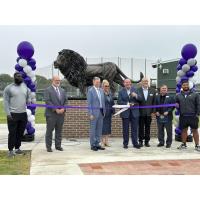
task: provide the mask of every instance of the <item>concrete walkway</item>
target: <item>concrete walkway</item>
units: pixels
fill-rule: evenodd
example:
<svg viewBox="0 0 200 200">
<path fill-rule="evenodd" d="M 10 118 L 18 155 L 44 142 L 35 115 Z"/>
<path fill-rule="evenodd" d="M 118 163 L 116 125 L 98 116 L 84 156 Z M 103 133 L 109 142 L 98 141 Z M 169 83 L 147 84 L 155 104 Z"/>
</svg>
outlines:
<svg viewBox="0 0 200 200">
<path fill-rule="evenodd" d="M 78 139 L 74 141 L 63 139 L 62 145 L 65 151 L 61 152 L 57 151 L 53 148 L 54 151 L 51 153 L 46 152 L 44 140 L 45 129 L 45 125 L 36 124 L 36 137 L 34 142 L 23 143 L 21 150 L 32 150 L 32 155 L 30 175 L 65 175 L 69 174 L 78 175 L 83 174 L 79 164 L 96 163 L 114 162 L 121 161 L 135 161 L 158 160 L 173 160 L 196 159 L 200 159 L 200 154 L 194 150 L 194 143 L 188 143 L 188 149 L 183 151 L 178 150 L 177 147 L 181 143 L 173 141 L 172 148 L 168 149 L 164 147 L 159 148 L 155 146 L 158 144 L 156 137 L 151 139 L 151 148 L 144 147 L 141 149 L 134 149 L 130 144 L 128 149 L 122 149 L 122 138 L 112 138 L 110 139 L 112 147 L 110 147 L 103 151 L 99 151 L 95 152 L 90 150 L 89 145 L 89 139 Z M 0 150 L 7 150 L 7 135 L 8 133 L 6 125 L 0 125 Z"/>
</svg>

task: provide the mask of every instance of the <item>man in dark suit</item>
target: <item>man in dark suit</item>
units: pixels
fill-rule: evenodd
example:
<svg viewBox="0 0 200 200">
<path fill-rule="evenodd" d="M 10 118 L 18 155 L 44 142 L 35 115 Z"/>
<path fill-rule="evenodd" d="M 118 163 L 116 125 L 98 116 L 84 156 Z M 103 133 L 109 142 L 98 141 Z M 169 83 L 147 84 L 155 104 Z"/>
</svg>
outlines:
<svg viewBox="0 0 200 200">
<path fill-rule="evenodd" d="M 54 128 L 55 130 L 55 146 L 56 150 L 63 151 L 63 148 L 61 147 L 62 133 L 62 129 L 64 121 L 64 117 L 65 109 L 63 108 L 46 108 L 45 112 L 46 120 L 46 134 L 45 139 L 47 152 L 52 152 L 52 147 L 51 149 L 52 143 L 52 135 Z M 44 96 L 45 102 L 47 105 L 56 106 L 64 106 L 67 102 L 67 95 L 65 91 L 65 90 L 60 87 L 60 77 L 58 76 L 53 76 L 52 81 L 52 85 L 45 90 Z"/>
<path fill-rule="evenodd" d="M 150 129 L 152 118 L 152 116 L 154 116 L 155 109 L 151 108 L 142 108 L 144 109 L 140 109 L 139 126 L 139 143 L 141 147 L 143 146 L 143 142 L 145 142 L 145 146 L 148 147 L 150 147 L 149 140 L 150 142 Z M 143 78 L 141 84 L 142 85 L 138 90 L 138 94 L 142 97 L 142 101 L 140 101 L 140 106 L 145 106 L 149 105 L 150 106 L 155 104 L 155 96 L 156 94 L 154 89 L 149 87 L 148 80 L 147 78 Z"/>
<path fill-rule="evenodd" d="M 101 82 L 99 77 L 94 77 L 93 80 L 93 87 L 90 87 L 87 94 L 88 107 L 90 108 L 88 110 L 90 122 L 90 140 L 91 150 L 96 151 L 101 150 L 105 150 L 105 148 L 100 145 L 102 134 L 103 122 L 103 118 L 105 115 L 106 110 L 105 109 L 105 104 L 104 93 L 102 89 L 100 87 Z"/>
<path fill-rule="evenodd" d="M 129 138 L 129 123 L 131 123 L 131 135 L 132 143 L 134 148 L 140 149 L 140 147 L 138 143 L 138 131 L 139 113 L 139 109 L 137 108 L 132 107 L 132 108 L 125 111 L 120 114 L 121 118 L 122 118 L 123 132 L 123 146 L 126 150 L 128 148 Z M 118 104 L 121 105 L 126 105 L 128 104 L 137 106 L 139 105 L 139 101 L 141 101 L 141 97 L 137 92 L 135 88 L 131 86 L 131 82 L 129 79 L 125 79 L 124 82 L 124 88 L 121 89 L 118 94 Z"/>
<path fill-rule="evenodd" d="M 158 138 L 159 144 L 156 146 L 160 147 L 164 146 L 165 142 L 164 137 L 164 129 L 166 128 L 167 133 L 166 148 L 170 148 L 172 143 L 172 129 L 173 111 L 174 107 L 159 107 L 161 108 L 156 108 L 156 113 L 158 132 Z M 156 96 L 156 100 L 155 101 L 156 105 L 160 105 L 171 104 L 175 103 L 175 99 L 167 94 L 168 90 L 168 88 L 166 85 L 162 85 L 160 88 L 160 94 Z"/>
</svg>

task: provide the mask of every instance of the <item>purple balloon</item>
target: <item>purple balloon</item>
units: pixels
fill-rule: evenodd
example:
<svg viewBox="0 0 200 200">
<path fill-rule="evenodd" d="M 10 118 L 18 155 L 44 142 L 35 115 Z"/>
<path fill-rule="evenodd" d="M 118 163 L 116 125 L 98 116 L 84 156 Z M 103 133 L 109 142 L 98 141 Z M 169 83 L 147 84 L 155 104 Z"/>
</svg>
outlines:
<svg viewBox="0 0 200 200">
<path fill-rule="evenodd" d="M 181 129 L 180 128 L 176 128 L 175 131 L 176 134 L 180 135 L 181 133 Z"/>
<path fill-rule="evenodd" d="M 16 64 L 15 67 L 15 69 L 19 72 L 23 71 L 23 67 L 22 67 L 18 64 Z"/>
<path fill-rule="evenodd" d="M 27 130 L 27 131 L 29 135 L 33 135 L 35 132 L 35 128 L 31 127 L 31 128 Z"/>
<path fill-rule="evenodd" d="M 18 64 L 18 62 L 21 58 L 22 57 L 18 57 L 16 60 L 17 62 Z"/>
<path fill-rule="evenodd" d="M 21 76 L 22 74 L 22 76 L 24 80 L 27 76 L 25 72 L 24 71 L 20 71 Z"/>
<path fill-rule="evenodd" d="M 36 64 L 35 66 L 31 66 L 32 70 L 34 71 L 36 68 Z"/>
<path fill-rule="evenodd" d="M 36 87 L 32 88 L 30 88 L 31 92 L 36 92 Z"/>
<path fill-rule="evenodd" d="M 191 77 L 194 76 L 194 72 L 191 70 L 189 71 L 187 71 L 186 74 L 187 77 Z"/>
<path fill-rule="evenodd" d="M 31 127 L 31 123 L 29 122 L 27 122 L 26 127 L 26 129 L 30 129 Z"/>
<path fill-rule="evenodd" d="M 181 82 L 186 81 L 188 81 L 189 78 L 187 76 L 183 76 L 182 78 L 181 76 Z"/>
<path fill-rule="evenodd" d="M 178 87 L 180 89 L 182 85 L 181 86 L 181 82 L 180 81 L 177 85 L 177 89 Z"/>
<path fill-rule="evenodd" d="M 175 115 L 180 115 L 180 113 L 177 109 L 175 112 Z"/>
<path fill-rule="evenodd" d="M 198 66 L 194 65 L 196 66 L 191 66 L 190 70 L 194 72 L 196 72 L 198 70 Z"/>
<path fill-rule="evenodd" d="M 179 61 L 179 65 L 183 66 L 183 65 L 187 63 L 187 61 L 183 58 L 182 57 Z"/>
<path fill-rule="evenodd" d="M 31 79 L 27 76 L 28 77 L 24 78 L 24 82 L 28 85 L 27 86 L 31 84 Z"/>
<path fill-rule="evenodd" d="M 28 61 L 28 65 L 32 67 L 34 67 L 36 64 L 36 60 L 32 58 Z"/>
<path fill-rule="evenodd" d="M 178 71 L 182 69 L 182 67 L 179 63 L 179 65 L 177 65 L 177 71 Z"/>
<path fill-rule="evenodd" d="M 32 114 L 33 115 L 35 115 L 35 109 L 31 110 Z"/>
<path fill-rule="evenodd" d="M 194 58 L 197 54 L 197 49 L 195 45 L 193 44 L 186 44 L 182 49 L 181 54 L 184 59 L 187 60 L 191 58 Z"/>
<path fill-rule="evenodd" d="M 30 42 L 24 41 L 20 43 L 17 47 L 17 52 L 20 57 L 24 59 L 29 59 L 33 56 L 34 52 L 34 50 L 33 46 Z"/>
<path fill-rule="evenodd" d="M 35 88 L 35 84 L 31 82 L 29 85 L 30 90 L 31 88 Z"/>
<path fill-rule="evenodd" d="M 176 93 L 180 93 L 181 89 L 177 87 L 176 88 Z"/>
</svg>

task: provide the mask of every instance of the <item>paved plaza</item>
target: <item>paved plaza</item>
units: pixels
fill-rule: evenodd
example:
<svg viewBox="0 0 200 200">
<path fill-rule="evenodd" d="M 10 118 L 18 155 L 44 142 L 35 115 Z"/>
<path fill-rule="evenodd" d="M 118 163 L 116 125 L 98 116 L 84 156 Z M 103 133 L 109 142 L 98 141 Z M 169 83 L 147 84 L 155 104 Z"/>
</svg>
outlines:
<svg viewBox="0 0 200 200">
<path fill-rule="evenodd" d="M 156 146 L 158 142 L 156 138 L 152 138 L 150 143 L 152 147 L 144 147 L 140 149 L 134 149 L 130 144 L 128 149 L 122 149 L 122 138 L 111 138 L 110 141 L 112 146 L 103 151 L 99 151 L 95 152 L 90 150 L 88 138 L 70 140 L 64 139 L 62 145 L 64 149 L 64 152 L 56 151 L 54 147 L 52 153 L 46 152 L 44 140 L 45 130 L 45 125 L 36 124 L 36 137 L 34 142 L 24 142 L 22 145 L 22 150 L 32 150 L 31 166 L 30 173 L 32 175 L 82 175 L 86 174 L 88 175 L 92 174 L 101 175 L 125 175 L 134 174 L 141 175 L 162 174 L 166 175 L 171 174 L 175 175 L 192 174 L 200 174 L 200 153 L 195 151 L 193 143 L 188 143 L 188 149 L 180 151 L 176 147 L 181 143 L 173 141 L 172 147 L 169 150 L 164 147 L 159 148 Z M 7 150 L 7 126 L 2 124 L 0 127 L 0 150 Z"/>
</svg>

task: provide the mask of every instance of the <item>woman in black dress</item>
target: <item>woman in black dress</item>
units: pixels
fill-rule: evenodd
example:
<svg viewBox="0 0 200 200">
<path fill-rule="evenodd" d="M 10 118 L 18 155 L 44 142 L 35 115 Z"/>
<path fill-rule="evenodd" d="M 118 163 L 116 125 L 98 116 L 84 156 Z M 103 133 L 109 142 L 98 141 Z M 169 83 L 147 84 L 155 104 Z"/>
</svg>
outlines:
<svg viewBox="0 0 200 200">
<path fill-rule="evenodd" d="M 102 145 L 105 146 L 110 147 L 110 145 L 108 141 L 109 135 L 111 134 L 111 130 L 112 116 L 113 115 L 115 111 L 112 107 L 114 104 L 113 96 L 112 95 L 110 91 L 110 89 L 109 82 L 107 80 L 103 80 L 102 84 L 103 92 L 104 90 L 105 103 L 106 111 L 105 116 L 103 120 L 102 138 Z"/>
</svg>

